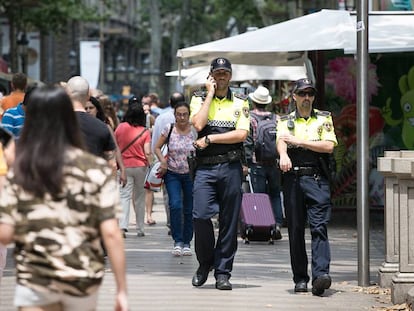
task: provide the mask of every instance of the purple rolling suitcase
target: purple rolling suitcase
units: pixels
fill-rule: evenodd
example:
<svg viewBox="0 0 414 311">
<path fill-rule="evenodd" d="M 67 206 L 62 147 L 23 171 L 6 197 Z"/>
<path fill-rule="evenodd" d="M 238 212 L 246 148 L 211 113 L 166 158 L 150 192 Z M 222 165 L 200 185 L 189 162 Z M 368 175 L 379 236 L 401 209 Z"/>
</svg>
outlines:
<svg viewBox="0 0 414 311">
<path fill-rule="evenodd" d="M 274 244 L 276 233 L 276 225 L 274 215 L 269 197 L 266 193 L 243 193 L 241 210 L 240 215 L 240 234 L 246 244 L 247 244 L 251 241 L 267 241 L 271 244 Z M 249 176 L 248 177 L 251 192 L 252 188 Z"/>
</svg>

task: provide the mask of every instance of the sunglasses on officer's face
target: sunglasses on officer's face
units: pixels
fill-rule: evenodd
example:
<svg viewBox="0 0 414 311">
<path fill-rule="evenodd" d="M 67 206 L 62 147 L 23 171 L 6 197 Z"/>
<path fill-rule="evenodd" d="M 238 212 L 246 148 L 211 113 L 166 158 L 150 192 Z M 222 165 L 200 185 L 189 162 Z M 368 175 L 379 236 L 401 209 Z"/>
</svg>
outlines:
<svg viewBox="0 0 414 311">
<path fill-rule="evenodd" d="M 311 90 L 309 91 L 298 91 L 296 94 L 300 97 L 305 97 L 307 95 L 310 97 L 316 96 L 314 95 L 316 94 L 315 91 Z"/>
</svg>

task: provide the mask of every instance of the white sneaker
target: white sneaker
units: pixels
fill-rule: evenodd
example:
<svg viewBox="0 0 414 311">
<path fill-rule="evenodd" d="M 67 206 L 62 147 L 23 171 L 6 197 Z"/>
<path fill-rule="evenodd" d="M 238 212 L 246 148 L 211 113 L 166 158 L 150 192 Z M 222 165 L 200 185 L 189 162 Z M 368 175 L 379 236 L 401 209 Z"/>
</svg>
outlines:
<svg viewBox="0 0 414 311">
<path fill-rule="evenodd" d="M 183 251 L 182 247 L 180 246 L 174 246 L 173 250 L 172 251 L 172 255 L 176 257 L 178 257 L 182 255 Z"/>
<path fill-rule="evenodd" d="M 188 247 L 184 247 L 182 250 L 182 255 L 185 256 L 192 256 L 192 252 L 190 248 Z"/>
</svg>

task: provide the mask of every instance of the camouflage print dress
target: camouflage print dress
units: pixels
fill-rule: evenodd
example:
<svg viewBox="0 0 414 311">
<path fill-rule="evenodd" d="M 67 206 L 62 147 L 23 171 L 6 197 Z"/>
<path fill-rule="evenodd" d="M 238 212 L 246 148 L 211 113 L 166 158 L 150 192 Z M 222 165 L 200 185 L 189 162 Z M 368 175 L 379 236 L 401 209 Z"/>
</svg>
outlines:
<svg viewBox="0 0 414 311">
<path fill-rule="evenodd" d="M 13 183 L 13 171 L 9 172 L 7 181 L 3 192 L 0 198 L 0 223 L 14 225 L 15 257 L 18 283 L 38 291 L 51 291 L 64 293 L 74 296 L 86 296 L 97 290 L 102 280 L 104 273 L 104 261 L 102 249 L 100 243 L 99 227 L 102 222 L 116 217 L 119 207 L 119 194 L 116 181 L 112 175 L 112 170 L 108 166 L 106 161 L 78 149 L 69 150 L 65 160 L 64 173 L 65 177 L 63 190 L 59 200 L 54 200 L 48 195 L 41 199 L 26 192 L 19 186 Z"/>
</svg>

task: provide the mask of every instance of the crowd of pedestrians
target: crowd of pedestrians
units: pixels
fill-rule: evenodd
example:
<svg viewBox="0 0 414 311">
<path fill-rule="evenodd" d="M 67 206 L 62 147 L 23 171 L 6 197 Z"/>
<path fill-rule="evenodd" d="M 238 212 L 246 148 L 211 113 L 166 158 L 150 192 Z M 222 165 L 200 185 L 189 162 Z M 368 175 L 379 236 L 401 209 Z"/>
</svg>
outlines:
<svg viewBox="0 0 414 311">
<path fill-rule="evenodd" d="M 290 115 L 278 116 L 266 110 L 272 101 L 268 88 L 260 86 L 250 94 L 239 94 L 231 90 L 232 66 L 228 59 L 219 57 L 212 61 L 204 92 L 197 92 L 187 101 L 183 93 L 173 92 L 165 109 L 155 93 L 129 99 L 120 117 L 113 102 L 103 92 L 90 90 L 87 79 L 76 76 L 63 83 L 47 87 L 27 88 L 26 76 L 20 73 L 13 76 L 12 93 L 2 99 L 2 127 L 10 132 L 14 139 L 0 149 L 0 278 L 5 259 L 5 245 L 17 240 L 15 252 L 17 284 L 14 304 L 22 309 L 38 306 L 40 310 L 73 310 L 84 304 L 96 306 L 97 291 L 104 275 L 104 255 L 110 258 L 117 283 L 116 310 L 128 311 L 123 238 L 129 238 L 131 205 L 135 215 L 135 236 L 145 238 L 145 225 L 156 225 L 152 215 L 154 192 L 143 187 L 149 167 L 156 161 L 160 162 L 158 173 L 164 180 L 162 189 L 167 223 L 172 240 L 172 256 L 191 256 L 193 236 L 195 253 L 199 266 L 192 277 L 192 286 L 204 286 L 210 271 L 214 271 L 215 287 L 220 290 L 232 290 L 230 280 L 237 249 L 237 240 L 243 195 L 243 183 L 246 177 L 250 179 L 253 192 L 269 194 L 276 226 L 276 239 L 281 239 L 282 223 L 287 219 L 294 292 L 307 292 L 307 282 L 312 281 L 312 294 L 319 296 L 332 285 L 329 273 L 330 254 L 327 230 L 331 207 L 329 185 L 323 162 L 337 143 L 330 113 L 312 108 L 316 92 L 315 85 L 307 79 L 298 80 L 291 94 L 296 108 Z M 256 149 L 262 135 L 259 129 L 261 120 L 269 120 L 275 135 L 267 145 L 274 154 L 267 158 Z M 307 275 L 308 263 L 304 239 L 305 224 L 308 220 L 312 237 L 312 276 Z M 195 165 L 188 160 L 195 156 Z M 35 264 L 41 260 L 43 269 Z M 213 220 L 217 220 L 217 233 Z"/>
</svg>

